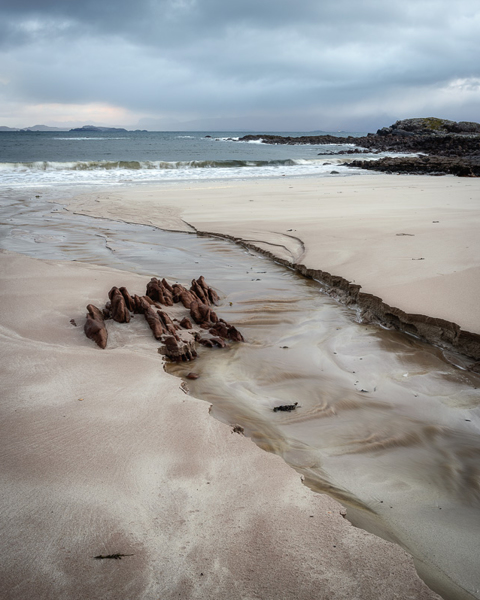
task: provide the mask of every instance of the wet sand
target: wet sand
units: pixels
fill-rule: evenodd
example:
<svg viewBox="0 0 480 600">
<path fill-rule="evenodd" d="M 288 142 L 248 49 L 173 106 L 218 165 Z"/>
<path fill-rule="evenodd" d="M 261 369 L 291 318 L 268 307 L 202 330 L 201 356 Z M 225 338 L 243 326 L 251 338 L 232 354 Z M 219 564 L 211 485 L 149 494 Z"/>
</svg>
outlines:
<svg viewBox="0 0 480 600">
<path fill-rule="evenodd" d="M 433 599 L 438 597 L 417 578 L 411 559 L 399 547 L 356 528 L 342 517 L 342 507 L 328 496 L 313 493 L 300 483 L 300 476 L 276 456 L 264 452 L 247 439 L 209 416 L 207 404 L 181 392 L 177 379 L 165 373 L 149 331 L 139 322 L 130 323 L 128 332 L 112 323 L 110 351 L 99 350 L 83 334 L 84 305 L 91 302 L 101 305 L 109 288 L 121 282 L 134 292 L 144 290 L 145 277 L 83 263 L 42 261 L 2 251 L 0 255 L 2 311 L 0 315 L 2 375 L 0 466 L 2 491 L 1 520 L 2 555 L 1 568 L 2 596 L 8 600 L 30 598 L 86 599 L 143 598 L 278 598 Z M 129 554 L 120 560 L 94 560 L 95 555 Z"/>
<path fill-rule="evenodd" d="M 130 222 L 151 224 L 162 228 L 186 231 L 196 230 L 223 234 L 246 240 L 282 259 L 325 271 L 362 287 L 362 292 L 375 295 L 389 305 L 411 314 L 425 315 L 455 323 L 465 331 L 480 335 L 480 305 L 476 300 L 480 294 L 480 180 L 475 178 L 381 175 L 343 177 L 266 180 L 262 181 L 176 184 L 127 188 L 84 196 L 71 203 L 69 209 L 85 214 L 121 219 Z"/>
</svg>

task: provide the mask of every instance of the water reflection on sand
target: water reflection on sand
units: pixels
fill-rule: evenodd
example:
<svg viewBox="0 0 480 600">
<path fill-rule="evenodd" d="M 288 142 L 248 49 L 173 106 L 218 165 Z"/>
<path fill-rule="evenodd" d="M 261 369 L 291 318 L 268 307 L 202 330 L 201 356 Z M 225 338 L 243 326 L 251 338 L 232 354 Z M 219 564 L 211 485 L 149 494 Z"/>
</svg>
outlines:
<svg viewBox="0 0 480 600">
<path fill-rule="evenodd" d="M 305 483 L 318 492 L 327 492 L 348 506 L 348 516 L 353 522 L 401 544 L 414 556 L 421 575 L 449 598 L 471 597 L 456 586 L 463 587 L 475 597 L 479 597 L 480 579 L 477 556 L 480 527 L 480 446 L 479 427 L 480 377 L 466 370 L 463 358 L 450 356 L 447 362 L 442 352 L 405 335 L 354 322 L 355 313 L 318 292 L 320 287 L 262 257 L 220 240 L 159 231 L 151 227 L 125 224 L 72 215 L 44 201 L 44 191 L 38 198 L 18 192 L 3 193 L 0 229 L 0 247 L 43 258 L 78 260 L 186 282 L 201 274 L 224 295 L 218 313 L 241 330 L 247 342 L 214 351 L 201 348 L 199 360 L 192 364 L 168 365 L 168 371 L 184 378 L 193 369 L 201 378 L 187 382 L 192 394 L 213 404 L 212 414 L 227 423 L 241 425 L 249 437 L 266 450 L 278 453 L 305 477 Z M 272 412 L 275 405 L 300 403 L 294 412 Z"/>
</svg>

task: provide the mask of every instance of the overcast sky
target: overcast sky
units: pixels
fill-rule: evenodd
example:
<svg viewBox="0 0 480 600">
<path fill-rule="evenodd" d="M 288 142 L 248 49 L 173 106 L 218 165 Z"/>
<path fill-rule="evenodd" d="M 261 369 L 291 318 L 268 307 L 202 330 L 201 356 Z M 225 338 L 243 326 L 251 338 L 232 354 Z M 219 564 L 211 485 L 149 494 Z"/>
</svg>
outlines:
<svg viewBox="0 0 480 600">
<path fill-rule="evenodd" d="M 183 129 L 330 130 L 373 131 L 398 119 L 414 116 L 436 116 L 457 120 L 480 120 L 480 0 L 49 0 L 0 0 L 0 125 L 23 127 L 41 123 L 49 125 L 98 124 L 155 129 Z"/>
</svg>

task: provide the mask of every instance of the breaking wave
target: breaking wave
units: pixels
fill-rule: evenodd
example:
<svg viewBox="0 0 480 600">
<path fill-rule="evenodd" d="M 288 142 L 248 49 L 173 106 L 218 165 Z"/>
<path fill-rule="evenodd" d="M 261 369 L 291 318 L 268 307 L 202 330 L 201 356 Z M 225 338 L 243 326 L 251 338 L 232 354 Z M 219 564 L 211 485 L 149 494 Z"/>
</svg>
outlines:
<svg viewBox="0 0 480 600">
<path fill-rule="evenodd" d="M 324 159 L 246 160 L 203 160 L 181 161 L 110 161 L 106 160 L 61 162 L 48 161 L 5 163 L 0 163 L 0 186 L 35 185 L 58 183 L 113 183 L 211 179 L 237 179 L 266 177 L 322 175 L 345 175 L 352 172 L 341 164 L 341 160 L 330 159 L 327 163 Z"/>
<path fill-rule="evenodd" d="M 0 172 L 5 170 L 28 171 L 59 171 L 66 170 L 75 171 L 98 170 L 149 170 L 182 169 L 217 168 L 231 168 L 277 166 L 291 166 L 298 164 L 314 163 L 321 161 L 295 160 L 287 159 L 270 161 L 262 160 L 238 160 L 168 161 L 108 161 L 104 160 L 98 161 L 81 161 L 63 162 L 41 161 L 25 163 L 0 163 Z"/>
</svg>

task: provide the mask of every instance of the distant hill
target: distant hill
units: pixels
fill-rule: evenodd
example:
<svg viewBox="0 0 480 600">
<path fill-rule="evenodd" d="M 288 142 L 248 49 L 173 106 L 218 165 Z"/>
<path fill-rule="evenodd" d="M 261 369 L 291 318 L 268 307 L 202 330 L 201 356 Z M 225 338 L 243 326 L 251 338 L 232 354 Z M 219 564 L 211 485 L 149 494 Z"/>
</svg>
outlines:
<svg viewBox="0 0 480 600">
<path fill-rule="evenodd" d="M 32 127 L 28 127 L 22 130 L 27 131 L 66 131 L 69 129 L 67 128 L 53 127 L 44 125 L 40 124 L 42 125 L 36 125 Z"/>
<path fill-rule="evenodd" d="M 30 131 L 59 131 L 57 132 L 64 131 L 68 131 L 68 128 L 52 127 L 44 125 L 36 125 L 32 127 L 20 128 L 13 128 L 5 126 L 0 126 L 0 131 L 18 131 L 16 132 L 23 131 L 25 132 Z"/>
</svg>

